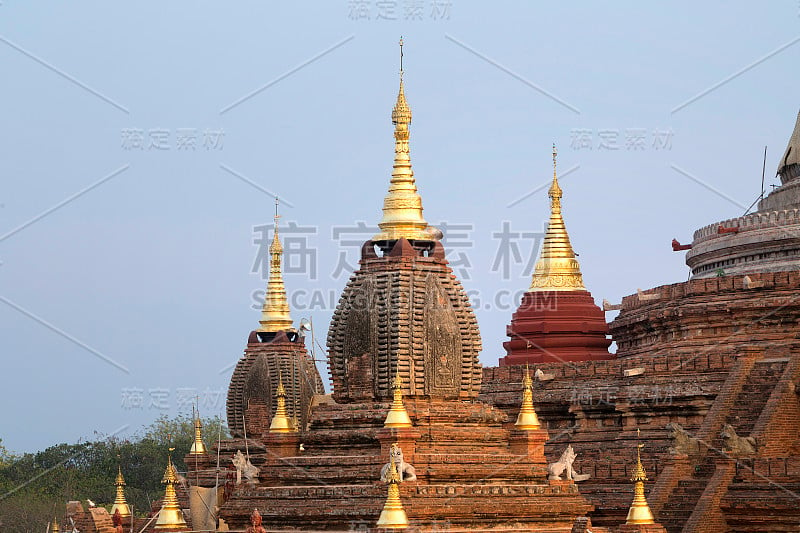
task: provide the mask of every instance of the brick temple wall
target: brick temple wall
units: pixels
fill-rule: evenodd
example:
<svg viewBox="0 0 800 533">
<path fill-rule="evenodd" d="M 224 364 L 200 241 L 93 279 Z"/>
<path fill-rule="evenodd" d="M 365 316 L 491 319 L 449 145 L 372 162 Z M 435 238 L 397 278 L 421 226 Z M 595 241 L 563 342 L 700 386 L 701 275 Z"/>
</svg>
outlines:
<svg viewBox="0 0 800 533">
<path fill-rule="evenodd" d="M 723 531 L 728 517 L 744 531 L 760 520 L 764 531 L 775 531 L 783 519 L 800 529 L 800 523 L 790 510 L 790 498 L 769 482 L 800 484 L 800 475 L 795 466 L 800 446 L 799 370 L 800 271 L 751 275 L 746 289 L 744 276 L 704 279 L 660 287 L 623 298 L 621 314 L 609 326 L 618 346 L 617 360 L 542 364 L 530 369 L 543 371 L 545 380 L 535 380 L 534 400 L 540 419 L 546 424 L 551 438 L 545 448 L 548 459 L 555 462 L 569 443 L 577 451 L 576 470 L 592 476 L 577 486 L 596 508 L 590 515 L 595 526 L 614 526 L 624 521 L 631 496 L 628 480 L 639 428 L 643 462 L 651 481 L 647 484 L 653 510 L 671 533 L 675 531 Z M 514 417 L 519 407 L 523 367 L 485 368 L 481 398 Z M 746 475 L 747 467 L 721 454 L 724 443 L 719 433 L 727 423 L 741 436 L 753 436 L 758 443 L 757 453 L 756 474 Z M 672 453 L 673 441 L 666 425 L 677 422 L 693 437 L 702 440 L 698 457 L 687 457 Z M 776 498 L 774 507 L 763 503 L 766 497 Z"/>
</svg>

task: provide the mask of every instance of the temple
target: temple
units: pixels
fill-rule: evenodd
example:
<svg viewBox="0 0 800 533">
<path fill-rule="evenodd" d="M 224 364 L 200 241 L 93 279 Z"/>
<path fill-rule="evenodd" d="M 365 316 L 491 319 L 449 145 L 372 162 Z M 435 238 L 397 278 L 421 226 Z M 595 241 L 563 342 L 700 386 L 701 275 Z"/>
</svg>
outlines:
<svg viewBox="0 0 800 533">
<path fill-rule="evenodd" d="M 476 319 L 465 292 L 445 258 L 439 232 L 425 221 L 411 163 L 409 144 L 411 114 L 402 77 L 391 117 L 394 128 L 394 163 L 377 236 L 363 244 L 360 263 L 344 289 L 329 329 L 328 342 L 332 398 L 313 407 L 308 425 L 295 431 L 250 433 L 249 454 L 259 472 L 258 477 L 235 487 L 220 509 L 220 516 L 231 529 L 244 528 L 253 508 L 257 508 L 266 526 L 276 529 L 347 531 L 414 527 L 423 532 L 453 527 L 466 531 L 571 531 L 575 520 L 592 510 L 572 479 L 548 479 L 544 445 L 548 432 L 542 428 L 514 428 L 513 418 L 480 401 L 481 369 L 478 359 L 481 343 Z M 230 450 L 237 442 L 222 442 L 223 449 Z M 382 465 L 388 489 L 379 480 Z"/>
<path fill-rule="evenodd" d="M 698 229 L 690 246 L 673 241 L 674 251 L 685 251 L 692 280 L 636 291 L 601 310 L 586 287 L 563 217 L 555 147 L 547 232 L 531 283 L 507 328 L 508 342 L 485 349 L 503 357 L 497 367 L 482 367 L 478 359 L 482 346 L 477 321 L 465 290 L 447 262 L 441 232 L 427 223 L 410 158 L 411 109 L 406 98 L 401 59 L 400 85 L 392 113 L 394 159 L 378 233 L 363 244 L 358 268 L 345 285 L 327 333 L 328 369 L 333 390 L 326 396 L 316 365 L 305 346 L 304 326 L 294 327 L 282 274 L 282 250 L 276 213 L 266 297 L 258 327 L 251 332 L 229 383 L 227 414 L 232 438 L 207 446 L 197 419 L 185 478 L 176 473 L 170 454 L 164 476 L 165 494 L 146 519 L 129 516 L 122 467 L 117 470 L 113 524 L 133 524 L 137 531 L 401 531 L 438 532 L 704 533 L 797 531 L 800 526 L 800 340 L 800 236 L 800 117 L 777 169 L 782 184 L 759 202 L 757 212 Z M 79 502 L 69 502 L 66 516 L 84 532 L 112 533 L 112 516 L 104 509 L 84 509 Z M 620 310 L 609 324 L 603 310 Z M 612 338 L 618 351 L 608 352 Z"/>
<path fill-rule="evenodd" d="M 226 490 L 218 517 L 233 529 L 246 527 L 253 508 L 259 509 L 266 527 L 277 530 L 371 531 L 377 528 L 425 531 L 603 531 L 682 532 L 773 531 L 799 526 L 800 511 L 785 487 L 800 487 L 800 405 L 795 389 L 800 380 L 796 329 L 800 316 L 798 263 L 791 261 L 797 173 L 797 131 L 779 167 L 782 185 L 762 201 L 758 228 L 727 221 L 723 227 L 739 227 L 738 232 L 699 231 L 686 258 L 695 279 L 634 293 L 614 306 L 620 313 L 609 325 L 586 288 L 564 223 L 555 161 L 546 238 L 529 289 L 512 318 L 501 366 L 481 369 L 478 359 L 481 343 L 475 316 L 463 288 L 448 265 L 438 231 L 426 223 L 408 149 L 411 115 L 402 78 L 393 113 L 395 157 L 379 233 L 363 245 L 359 265 L 344 289 L 329 329 L 328 344 L 332 396 L 314 401 L 304 425 L 282 433 L 268 431 L 275 411 L 252 406 L 274 405 L 262 394 L 260 404 L 251 399 L 248 437 L 220 443 L 224 457 L 247 448 L 257 474 Z M 739 254 L 745 236 L 752 258 L 709 278 L 702 274 L 724 254 Z M 784 250 L 784 259 L 764 261 L 773 250 Z M 200 481 L 210 487 L 211 470 L 198 472 Z M 608 353 L 609 335 L 617 342 L 617 353 Z M 296 381 L 289 382 L 285 394 L 298 394 Z M 240 391 L 238 368 L 230 390 Z M 400 462 L 395 464 L 394 449 L 402 449 Z M 710 256 L 705 241 L 715 243 Z"/>
</svg>

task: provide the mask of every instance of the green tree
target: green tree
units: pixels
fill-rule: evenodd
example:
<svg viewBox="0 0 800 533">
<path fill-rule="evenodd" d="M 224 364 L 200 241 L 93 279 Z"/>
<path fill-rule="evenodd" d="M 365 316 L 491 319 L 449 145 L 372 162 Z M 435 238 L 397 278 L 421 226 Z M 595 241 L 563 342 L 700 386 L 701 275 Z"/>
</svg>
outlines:
<svg viewBox="0 0 800 533">
<path fill-rule="evenodd" d="M 126 490 L 127 499 L 138 515 L 146 515 L 152 503 L 163 496 L 162 479 L 169 447 L 174 447 L 173 459 L 179 471 L 186 471 L 182 458 L 188 451 L 194 438 L 194 424 L 192 418 L 180 416 L 173 418 L 161 417 L 129 439 L 103 438 L 95 441 L 73 444 L 57 444 L 39 452 L 14 456 L 6 452 L 0 465 L 0 532 L 43 532 L 54 515 L 63 516 L 65 501 L 91 499 L 99 505 L 111 506 L 115 496 L 114 480 L 117 473 L 117 465 L 121 464 L 127 485 Z M 222 419 L 204 419 L 204 439 L 209 449 L 216 441 L 218 436 L 229 438 Z"/>
<path fill-rule="evenodd" d="M 0 439 L 0 468 L 4 467 L 14 460 L 15 456 L 2 444 L 2 439 Z"/>
</svg>

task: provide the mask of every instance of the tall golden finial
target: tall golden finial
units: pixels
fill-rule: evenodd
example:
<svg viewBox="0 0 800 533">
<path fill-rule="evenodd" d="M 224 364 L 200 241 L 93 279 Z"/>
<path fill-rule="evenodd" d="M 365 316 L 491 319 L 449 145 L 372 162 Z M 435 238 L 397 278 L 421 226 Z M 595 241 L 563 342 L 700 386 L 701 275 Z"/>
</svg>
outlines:
<svg viewBox="0 0 800 533">
<path fill-rule="evenodd" d="M 523 381 L 523 397 L 521 407 L 515 425 L 517 429 L 524 430 L 539 430 L 541 426 L 534 408 L 533 402 L 532 383 L 527 364 Z"/>
<path fill-rule="evenodd" d="M 631 481 L 634 482 L 634 496 L 627 517 L 626 524 L 655 524 L 654 517 L 650 509 L 644 494 L 644 482 L 648 480 L 643 466 L 641 462 L 640 451 L 644 445 L 638 442 L 640 433 L 637 427 L 637 463 Z"/>
<path fill-rule="evenodd" d="M 113 516 L 116 511 L 119 511 L 121 518 L 127 518 L 131 516 L 130 508 L 126 500 L 124 488 L 126 485 L 121 469 L 121 464 L 119 464 L 120 456 L 119 454 L 117 455 L 118 461 L 118 473 L 115 480 L 116 492 L 115 500 L 109 514 Z"/>
<path fill-rule="evenodd" d="M 54 517 L 51 530 L 51 533 L 58 533 L 60 532 L 60 528 L 59 523 L 56 517 Z"/>
<path fill-rule="evenodd" d="M 390 463 L 388 481 L 388 492 L 386 501 L 377 523 L 377 528 L 390 529 L 406 529 L 409 525 L 408 519 L 400 499 L 400 493 L 399 488 L 400 478 L 394 455 L 390 455 Z"/>
<path fill-rule="evenodd" d="M 257 331 L 262 332 L 294 331 L 292 319 L 290 313 L 286 291 L 282 275 L 282 266 L 283 248 L 279 239 L 278 224 L 279 219 L 278 206 L 279 201 L 276 196 L 275 203 L 275 208 L 273 240 L 269 248 L 270 256 L 270 272 L 260 321 L 260 326 Z"/>
<path fill-rule="evenodd" d="M 409 428 L 413 425 L 403 403 L 402 384 L 402 379 L 400 375 L 398 363 L 395 377 L 393 383 L 393 401 L 384 423 L 384 427 L 391 428 Z"/>
<path fill-rule="evenodd" d="M 279 371 L 279 383 L 276 391 L 277 399 L 277 406 L 276 411 L 269 428 L 269 433 L 289 433 L 295 430 L 294 429 L 287 415 L 285 400 L 286 392 L 282 380 L 282 372 Z"/>
<path fill-rule="evenodd" d="M 569 239 L 562 216 L 561 209 L 562 190 L 558 183 L 556 163 L 557 151 L 554 143 L 553 148 L 553 181 L 547 195 L 551 198 L 551 213 L 540 256 L 537 262 L 529 291 L 566 291 L 585 290 L 579 265 Z"/>
<path fill-rule="evenodd" d="M 429 241 L 434 240 L 433 233 L 424 218 L 421 198 L 417 191 L 410 159 L 409 142 L 409 125 L 413 116 L 405 98 L 404 89 L 402 59 L 403 57 L 403 41 L 401 37 L 400 44 L 401 67 L 400 72 L 400 85 L 396 103 L 392 112 L 392 122 L 395 127 L 395 156 L 389 190 L 384 200 L 383 217 L 379 225 L 381 232 L 373 237 L 373 241 L 390 241 L 402 238 Z"/>
<path fill-rule="evenodd" d="M 173 530 L 181 528 L 188 529 L 187 524 L 184 519 L 177 497 L 175 486 L 178 482 L 178 477 L 177 472 L 171 459 L 172 453 L 175 449 L 174 447 L 169 447 L 168 464 L 162 482 L 166 487 L 163 502 L 154 529 L 157 530 Z"/>
<path fill-rule="evenodd" d="M 207 449 L 202 439 L 202 423 L 199 414 L 199 409 L 194 413 L 194 440 L 189 452 L 190 455 L 203 455 L 207 454 Z"/>
</svg>

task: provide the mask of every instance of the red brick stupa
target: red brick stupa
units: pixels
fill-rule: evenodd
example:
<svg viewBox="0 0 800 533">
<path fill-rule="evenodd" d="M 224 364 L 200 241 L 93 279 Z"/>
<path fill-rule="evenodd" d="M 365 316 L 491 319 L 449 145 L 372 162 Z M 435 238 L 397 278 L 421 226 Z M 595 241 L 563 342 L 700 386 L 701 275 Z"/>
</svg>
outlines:
<svg viewBox="0 0 800 533">
<path fill-rule="evenodd" d="M 611 341 L 607 338 L 608 330 L 603 311 L 596 305 L 590 292 L 584 288 L 580 267 L 570 242 L 561 213 L 562 191 L 558 183 L 556 171 L 556 150 L 554 145 L 553 152 L 553 182 L 548 192 L 551 202 L 551 213 L 540 258 L 536 265 L 530 289 L 525 294 L 507 329 L 510 340 L 503 344 L 508 356 L 500 359 L 499 366 L 506 366 L 530 363 L 559 362 L 612 359 L 614 355 L 607 352 Z"/>
</svg>

